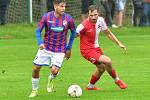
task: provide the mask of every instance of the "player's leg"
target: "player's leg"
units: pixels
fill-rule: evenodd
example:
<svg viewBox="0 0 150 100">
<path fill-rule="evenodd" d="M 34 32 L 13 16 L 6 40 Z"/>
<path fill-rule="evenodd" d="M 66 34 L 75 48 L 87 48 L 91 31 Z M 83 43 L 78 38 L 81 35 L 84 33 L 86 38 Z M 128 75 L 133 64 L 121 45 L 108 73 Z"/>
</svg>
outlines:
<svg viewBox="0 0 150 100">
<path fill-rule="evenodd" d="M 38 95 L 38 90 L 37 92 L 38 88 L 39 78 L 39 74 L 41 67 L 42 66 L 38 66 L 36 64 L 33 68 L 32 75 L 32 91 L 30 95 L 28 96 L 30 97 L 34 97 Z"/>
<path fill-rule="evenodd" d="M 124 9 L 126 1 L 127 0 L 118 0 L 120 1 L 116 1 L 116 8 L 117 12 L 116 17 L 116 22 L 117 26 L 121 27 L 123 23 L 123 17 Z"/>
<path fill-rule="evenodd" d="M 59 74 L 59 70 L 60 68 L 54 65 L 51 67 L 51 72 L 49 78 L 51 80 L 52 80 Z"/>
<path fill-rule="evenodd" d="M 99 61 L 99 57 L 103 54 L 102 50 L 99 48 L 94 48 L 96 49 L 89 50 L 85 50 L 81 51 L 81 53 L 85 59 L 86 59 L 92 63 L 92 64 L 96 65 L 96 68 L 92 75 L 89 83 L 86 88 L 86 90 L 100 90 L 94 86 L 95 84 L 99 79 L 104 72 L 105 70 L 105 66 L 104 68 L 105 65 L 101 63 L 97 62 Z"/>
<path fill-rule="evenodd" d="M 53 57 L 51 59 L 51 65 L 50 66 L 51 70 L 50 74 L 48 78 L 47 91 L 49 92 L 53 92 L 54 88 L 53 83 L 53 79 L 55 79 L 55 77 L 59 75 L 59 71 L 63 62 L 63 61 L 65 54 L 63 53 L 53 53 Z"/>
<path fill-rule="evenodd" d="M 35 58 L 33 62 L 34 64 L 32 75 L 32 91 L 30 95 L 29 96 L 29 97 L 33 97 L 37 96 L 38 86 L 39 81 L 40 77 L 39 75 L 41 67 L 45 65 L 49 65 L 50 60 L 51 56 L 48 50 L 47 52 L 45 49 L 41 50 L 39 49 Z"/>
<path fill-rule="evenodd" d="M 116 73 L 115 69 L 113 68 L 112 67 L 112 62 L 110 58 L 104 55 L 102 55 L 101 57 L 100 55 L 99 62 L 105 64 L 105 68 L 106 70 L 113 79 L 114 79 L 116 84 L 122 89 L 128 88 L 127 87 L 127 85 L 121 80 L 119 78 Z"/>
<path fill-rule="evenodd" d="M 54 91 L 53 78 L 54 80 L 57 75 L 58 77 L 59 71 L 59 67 L 58 67 L 54 65 L 51 67 L 51 69 L 50 74 L 48 78 L 47 88 L 47 92 L 49 92 L 49 93 Z"/>
<path fill-rule="evenodd" d="M 86 88 L 86 90 L 100 90 L 100 89 L 95 87 L 95 84 L 100 78 L 104 72 L 105 70 L 105 65 L 103 64 L 98 64 L 97 63 L 96 68 L 92 75 L 89 83 Z"/>
</svg>

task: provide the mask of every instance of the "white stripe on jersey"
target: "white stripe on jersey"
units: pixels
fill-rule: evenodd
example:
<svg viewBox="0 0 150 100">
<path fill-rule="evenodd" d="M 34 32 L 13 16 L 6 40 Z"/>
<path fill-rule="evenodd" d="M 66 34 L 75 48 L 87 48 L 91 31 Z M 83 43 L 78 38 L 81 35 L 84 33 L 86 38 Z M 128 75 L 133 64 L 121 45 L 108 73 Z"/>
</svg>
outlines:
<svg viewBox="0 0 150 100">
<path fill-rule="evenodd" d="M 107 22 L 105 22 L 103 17 L 98 17 L 98 19 L 96 23 L 96 29 L 95 42 L 94 46 L 95 48 L 99 47 L 98 39 L 99 41 L 98 37 L 99 39 L 99 34 L 102 29 L 103 31 L 108 29 L 108 27 L 106 23 Z"/>
<path fill-rule="evenodd" d="M 77 27 L 76 32 L 78 34 L 80 34 L 80 31 L 85 27 L 81 24 L 80 23 Z"/>
</svg>

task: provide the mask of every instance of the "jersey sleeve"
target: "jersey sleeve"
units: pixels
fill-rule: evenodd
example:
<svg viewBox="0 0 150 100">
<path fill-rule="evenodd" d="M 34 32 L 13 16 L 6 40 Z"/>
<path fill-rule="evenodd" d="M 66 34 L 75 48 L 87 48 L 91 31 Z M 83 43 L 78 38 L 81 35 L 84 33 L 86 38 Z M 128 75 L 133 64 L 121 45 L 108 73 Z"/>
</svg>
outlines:
<svg viewBox="0 0 150 100">
<path fill-rule="evenodd" d="M 70 18 L 69 23 L 69 28 L 71 31 L 70 38 L 66 49 L 69 50 L 73 47 L 72 46 L 74 39 L 76 35 L 76 29 L 75 24 L 73 18 Z"/>
<path fill-rule="evenodd" d="M 69 23 L 69 28 L 71 31 L 76 30 L 75 23 L 74 24 L 74 19 L 72 18 L 70 18 Z"/>
<path fill-rule="evenodd" d="M 46 24 L 47 13 L 46 15 L 45 13 L 38 24 L 37 28 L 36 29 L 36 37 L 38 42 L 38 46 L 39 45 L 43 43 L 41 35 L 41 33 Z"/>
<path fill-rule="evenodd" d="M 108 29 L 108 27 L 104 18 L 101 18 L 100 20 L 101 26 L 103 31 Z"/>
<path fill-rule="evenodd" d="M 79 36 L 80 34 L 80 32 L 83 31 L 84 27 L 83 24 L 79 24 L 77 27 L 76 31 Z"/>
</svg>

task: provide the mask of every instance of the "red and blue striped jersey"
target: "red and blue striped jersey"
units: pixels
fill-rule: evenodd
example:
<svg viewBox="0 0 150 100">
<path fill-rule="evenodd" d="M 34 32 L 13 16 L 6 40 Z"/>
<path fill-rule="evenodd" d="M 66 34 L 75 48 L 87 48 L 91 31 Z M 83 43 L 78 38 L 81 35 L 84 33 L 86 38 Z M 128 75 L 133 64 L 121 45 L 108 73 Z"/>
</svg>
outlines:
<svg viewBox="0 0 150 100">
<path fill-rule="evenodd" d="M 43 15 L 42 19 L 40 21 L 36 30 L 36 36 L 38 41 L 38 45 L 42 44 L 43 42 L 46 48 L 46 50 L 48 50 L 54 52 L 65 52 L 67 48 L 68 49 L 71 49 L 74 39 L 74 38 L 76 34 L 76 29 L 73 18 L 68 14 L 64 13 L 61 17 L 57 18 L 54 14 L 54 11 L 50 12 L 49 12 Z M 70 38 L 67 46 L 67 37 L 68 29 L 72 30 L 71 31 Z M 44 42 L 42 40 L 41 33 L 44 27 L 45 27 Z"/>
</svg>

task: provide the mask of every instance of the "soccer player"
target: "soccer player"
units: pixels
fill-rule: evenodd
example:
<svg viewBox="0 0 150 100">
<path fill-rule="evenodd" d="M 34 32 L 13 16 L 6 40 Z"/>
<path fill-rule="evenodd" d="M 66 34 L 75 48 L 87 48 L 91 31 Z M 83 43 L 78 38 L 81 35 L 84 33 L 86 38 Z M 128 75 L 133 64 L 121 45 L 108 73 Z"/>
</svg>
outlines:
<svg viewBox="0 0 150 100">
<path fill-rule="evenodd" d="M 39 79 L 40 79 L 39 73 L 41 68 L 46 65 L 50 67 L 51 69 L 50 74 L 48 78 L 47 91 L 49 92 L 53 92 L 53 79 L 58 75 L 64 58 L 69 59 L 71 55 L 71 50 L 75 35 L 76 35 L 76 29 L 73 18 L 68 14 L 66 13 L 65 12 L 66 3 L 65 0 L 54 0 L 54 11 L 46 13 L 44 15 L 40 21 L 36 30 L 36 37 L 38 42 L 39 48 L 39 49 L 35 58 L 33 62 L 34 64 L 34 66 L 32 74 L 32 91 L 29 97 L 33 97 L 37 96 Z M 69 28 L 71 31 L 70 38 L 67 44 L 67 33 Z M 45 27 L 45 31 L 44 40 L 42 40 L 42 37 L 41 33 L 44 27 Z M 51 61 L 51 65 L 50 63 Z"/>
<path fill-rule="evenodd" d="M 110 58 L 103 53 L 101 48 L 99 47 L 98 40 L 100 31 L 102 30 L 108 38 L 114 42 L 121 48 L 126 52 L 126 48 L 113 34 L 109 29 L 106 24 L 103 17 L 99 17 L 99 15 L 97 7 L 93 5 L 92 4 L 89 8 L 88 14 L 88 18 L 83 21 L 76 29 L 77 33 L 76 37 L 80 36 L 80 51 L 83 57 L 92 63 L 96 66 L 95 70 L 92 75 L 89 83 L 86 88 L 86 90 L 98 90 L 100 89 L 94 86 L 96 82 L 100 79 L 101 75 L 104 73 L 105 69 L 114 80 L 117 85 L 122 89 L 128 88 L 127 87 L 127 85 L 121 80 L 119 78 L 116 73 L 115 69 L 112 66 L 112 62 Z"/>
</svg>

